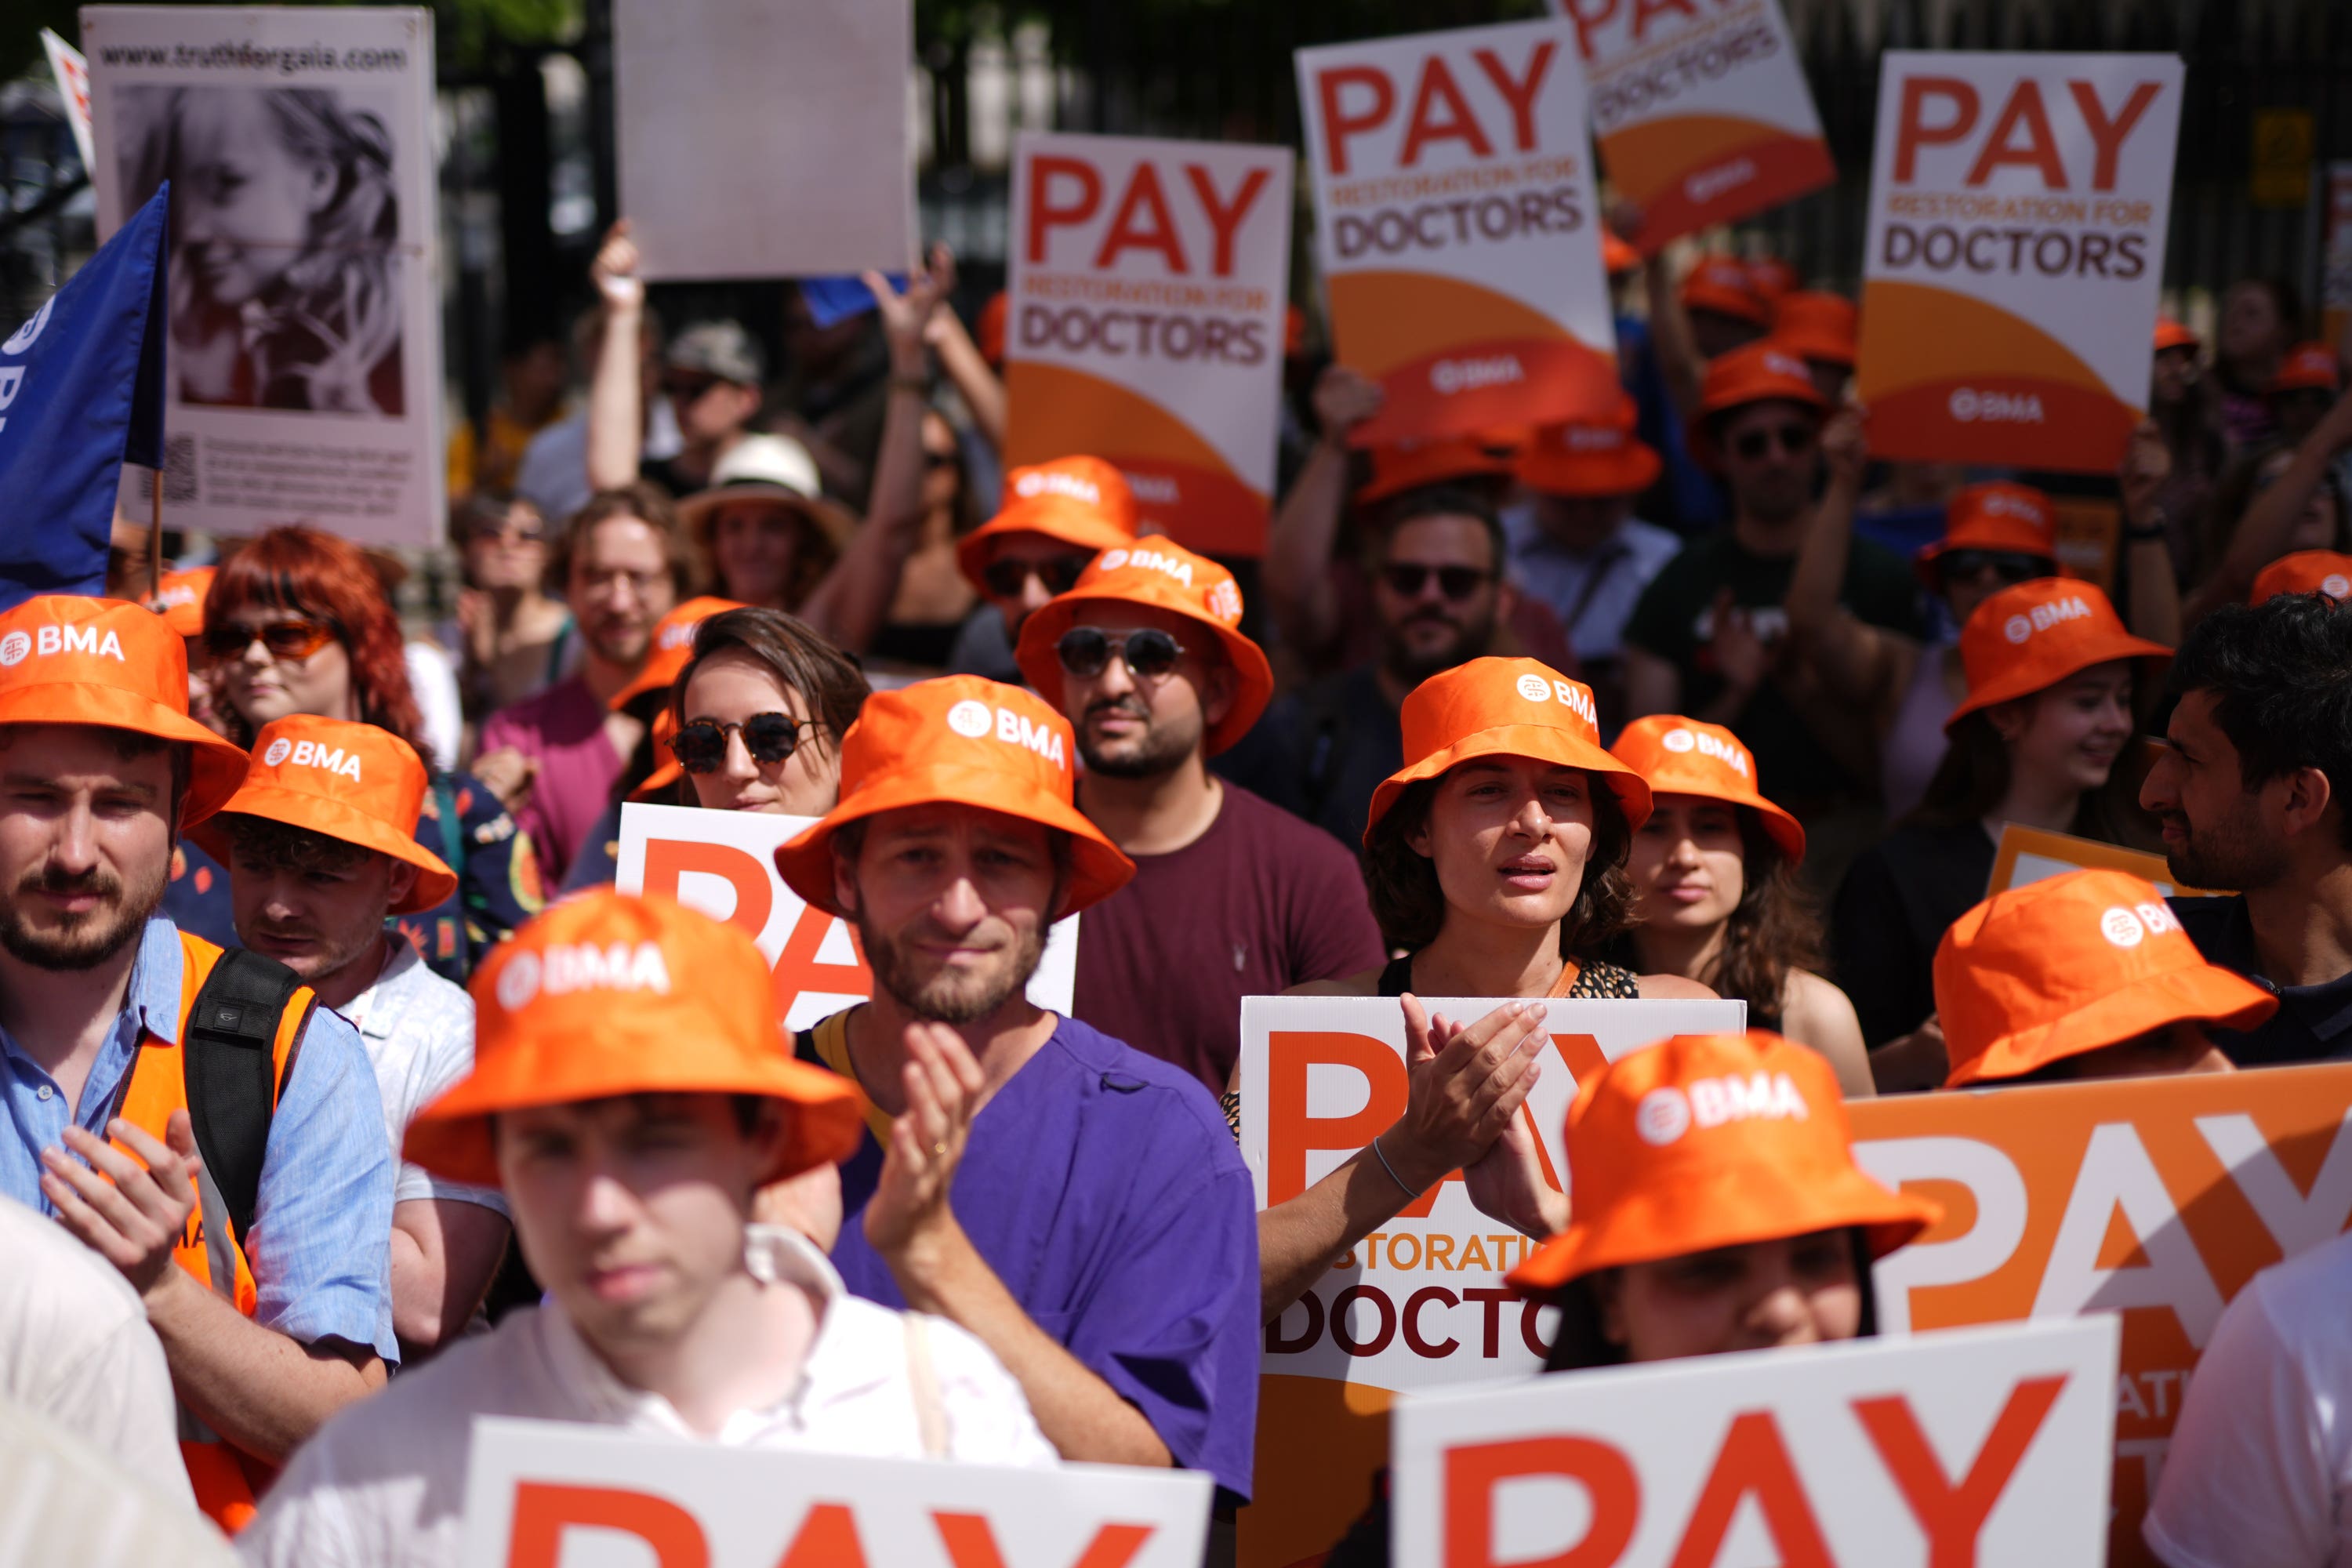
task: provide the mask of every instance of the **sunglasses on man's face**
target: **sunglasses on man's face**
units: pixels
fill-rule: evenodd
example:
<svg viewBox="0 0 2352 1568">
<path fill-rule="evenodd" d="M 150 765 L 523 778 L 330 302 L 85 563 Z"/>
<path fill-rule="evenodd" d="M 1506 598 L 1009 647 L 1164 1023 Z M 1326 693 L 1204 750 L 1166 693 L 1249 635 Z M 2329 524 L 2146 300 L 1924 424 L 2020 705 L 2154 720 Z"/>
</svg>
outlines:
<svg viewBox="0 0 2352 1568">
<path fill-rule="evenodd" d="M 678 374 L 666 376 L 663 383 L 665 391 L 674 404 L 689 404 L 697 400 L 719 383 L 718 378 L 709 375 L 691 374 Z"/>
<path fill-rule="evenodd" d="M 239 658 L 257 638 L 272 658 L 288 660 L 306 659 L 339 636 L 335 627 L 327 622 L 297 618 L 258 626 L 230 623 L 206 629 L 201 640 L 204 652 L 214 660 Z"/>
<path fill-rule="evenodd" d="M 546 537 L 543 524 L 537 520 L 516 521 L 501 519 L 485 518 L 471 523 L 468 535 L 473 542 L 486 543 L 506 542 L 527 545 L 543 543 Z"/>
<path fill-rule="evenodd" d="M 1731 442 L 1731 450 L 1743 460 L 1753 462 L 1766 458 L 1776 447 L 1790 456 L 1800 456 L 1811 449 L 1817 437 L 1814 428 L 1808 425 L 1790 423 L 1779 426 L 1745 431 Z"/>
<path fill-rule="evenodd" d="M 771 765 L 786 761 L 802 742 L 803 731 L 814 732 L 815 721 L 797 721 L 782 711 L 757 713 L 739 723 L 723 723 L 705 718 L 685 722 L 667 742 L 678 763 L 690 773 L 709 773 L 725 765 L 730 731 L 740 733 L 749 755 L 758 763 Z"/>
<path fill-rule="evenodd" d="M 1075 627 L 1064 633 L 1056 644 L 1057 658 L 1066 673 L 1083 679 L 1101 676 L 1113 654 L 1119 658 L 1131 676 L 1141 680 L 1156 679 L 1170 674 L 1185 650 L 1176 639 L 1165 631 L 1149 627 L 1114 636 L 1094 627 Z"/>
<path fill-rule="evenodd" d="M 1422 596 L 1433 577 L 1444 598 L 1454 602 L 1465 601 L 1490 581 L 1493 574 L 1480 569 L 1459 565 L 1430 565 L 1414 563 L 1392 562 L 1382 567 L 1382 576 L 1389 589 L 1402 597 L 1412 599 Z"/>
<path fill-rule="evenodd" d="M 2025 552 L 1959 548 L 1947 552 L 1940 559 L 1941 576 L 1948 582 L 1972 582 L 1990 571 L 2003 584 L 2011 585 L 2055 575 L 2055 563 L 2052 559 Z"/>
<path fill-rule="evenodd" d="M 984 586 L 992 596 L 1008 599 L 1017 598 L 1023 594 L 1031 576 L 1034 575 L 1053 596 L 1067 592 L 1076 583 L 1090 557 L 1080 553 L 1034 560 L 1009 558 L 992 561 L 981 573 Z"/>
</svg>

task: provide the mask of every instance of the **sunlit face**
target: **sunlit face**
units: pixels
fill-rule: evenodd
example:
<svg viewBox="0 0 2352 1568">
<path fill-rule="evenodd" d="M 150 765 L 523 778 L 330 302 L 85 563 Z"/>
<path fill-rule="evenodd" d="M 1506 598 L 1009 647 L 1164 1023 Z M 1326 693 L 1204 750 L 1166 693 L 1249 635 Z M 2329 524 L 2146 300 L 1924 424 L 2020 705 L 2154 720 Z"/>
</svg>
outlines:
<svg viewBox="0 0 2352 1568">
<path fill-rule="evenodd" d="M 1861 1332 L 1863 1297 L 1851 1232 L 1841 1228 L 1731 1247 L 1614 1269 L 1593 1279 L 1604 1337 L 1638 1363 L 1849 1340 Z"/>
<path fill-rule="evenodd" d="M 757 1184 L 776 1165 L 784 1121 L 771 1114 L 747 1137 L 728 1098 L 718 1094 L 646 1094 L 501 1112 L 493 1127 L 501 1185 L 511 1208 L 517 1239 L 530 1269 L 588 1342 L 611 1355 L 642 1353 L 676 1343 L 699 1320 L 722 1285 L 743 1269 L 744 1222 Z"/>
<path fill-rule="evenodd" d="M 217 692 L 254 731 L 276 720 L 297 713 L 356 721 L 362 718 L 349 651 L 339 637 L 329 637 L 307 656 L 294 657 L 272 653 L 259 634 L 272 625 L 316 622 L 302 613 L 253 605 L 224 623 L 247 635 L 244 651 L 216 662 L 211 667 Z"/>
<path fill-rule="evenodd" d="M 1441 779 L 1424 826 L 1406 840 L 1410 847 L 1431 859 L 1451 916 L 1457 911 L 1482 921 L 1518 927 L 1543 927 L 1562 920 L 1573 905 L 1594 840 L 1591 775 L 1580 770 L 1528 758 L 1494 755 L 1455 765 Z"/>
<path fill-rule="evenodd" d="M 1722 471 L 1741 510 L 1760 522 L 1776 523 L 1796 517 L 1810 501 L 1818 462 L 1820 415 L 1794 400 L 1771 399 L 1734 407 L 1721 420 L 1716 438 Z"/>
<path fill-rule="evenodd" d="M 164 892 L 172 846 L 173 767 L 168 746 L 125 756 L 118 734 L 90 725 L 0 725 L 0 945 L 25 963 L 46 970 L 79 971 L 105 962 L 135 939 Z"/>
<path fill-rule="evenodd" d="M 836 855 L 836 898 L 850 910 L 875 981 L 902 1007 L 920 1017 L 953 1024 L 973 1023 L 994 1014 L 1022 992 L 1041 958 L 1058 889 L 1050 831 L 1038 823 L 966 805 L 921 805 L 870 816 L 856 861 Z"/>
<path fill-rule="evenodd" d="M 497 518 L 477 517 L 469 523 L 463 553 L 467 579 L 473 586 L 488 591 L 521 591 L 536 586 L 543 580 L 548 562 L 549 547 L 545 521 L 534 504 L 518 498 Z"/>
<path fill-rule="evenodd" d="M 750 605 L 787 609 L 809 541 L 809 524 L 790 506 L 756 499 L 739 499 L 724 503 L 710 521 L 712 552 L 727 597 Z"/>
<path fill-rule="evenodd" d="M 1158 677 L 1137 678 L 1120 655 L 1110 656 L 1100 673 L 1089 679 L 1062 671 L 1062 710 L 1072 721 L 1082 758 L 1089 771 L 1118 777 L 1155 777 L 1185 763 L 1202 743 L 1208 726 L 1230 709 L 1233 681 L 1229 668 L 1212 654 L 1214 636 L 1200 622 L 1151 607 L 1103 602 L 1087 605 L 1075 618 L 1075 626 L 1098 627 L 1115 638 L 1146 627 L 1165 632 L 1183 649 L 1174 668 Z"/>
<path fill-rule="evenodd" d="M 708 374 L 683 368 L 672 368 L 664 374 L 662 384 L 668 396 L 683 438 L 689 447 L 708 448 L 740 433 L 761 408 L 761 394 L 758 388 L 721 380 Z"/>
<path fill-rule="evenodd" d="M 1643 924 L 1693 931 L 1708 931 L 1730 919 L 1745 891 L 1745 849 L 1736 806 L 1703 796 L 1672 793 L 1654 795 L 1652 816 L 1633 833 L 1627 868 L 1637 892 L 1637 911 Z"/>
<path fill-rule="evenodd" d="M 234 816 L 221 819 L 231 846 L 229 868 L 232 910 L 241 944 L 280 963 L 313 984 L 380 954 L 384 921 L 393 904 L 404 899 L 415 883 L 416 868 L 383 854 L 350 847 L 350 854 L 306 857 L 299 866 L 275 857 L 237 831 Z"/>
<path fill-rule="evenodd" d="M 2281 814 L 2288 780 L 2282 778 L 2254 789 L 2245 787 L 2237 749 L 2214 718 L 2216 699 L 2209 689 L 2184 693 L 2168 722 L 2168 745 L 2159 752 L 2141 789 L 2141 805 L 2159 818 L 2171 872 L 2181 884 L 2208 889 L 2242 891 L 2274 886 L 2289 869 L 2290 847 Z"/>
<path fill-rule="evenodd" d="M 1492 534 L 1481 520 L 1469 516 L 1431 515 L 1404 522 L 1390 532 L 1374 583 L 1373 602 L 1384 632 L 1385 659 L 1391 672 L 1411 685 L 1489 652 L 1501 608 L 1500 569 Z"/>
<path fill-rule="evenodd" d="M 332 205 L 338 173 L 329 160 L 297 156 L 286 149 L 261 93 L 223 89 L 191 89 L 181 96 L 177 127 L 179 142 L 173 170 L 172 216 L 180 264 L 190 269 L 202 293 L 219 305 L 236 308 L 264 293 L 309 247 L 314 217 Z"/>
<path fill-rule="evenodd" d="M 676 590 L 661 533 L 650 523 L 635 517 L 614 516 L 595 524 L 580 538 L 572 554 L 568 598 L 587 645 L 598 657 L 613 664 L 633 668 L 646 658 L 656 623 L 675 606 Z"/>
<path fill-rule="evenodd" d="M 729 728 L 725 763 L 709 773 L 687 773 L 700 807 L 806 816 L 823 816 L 838 798 L 839 756 L 831 739 L 804 731 L 791 755 L 778 763 L 762 763 L 751 755 L 740 728 Z M 740 726 L 758 713 L 783 712 L 801 723 L 811 717 L 807 700 L 785 685 L 765 663 L 746 653 L 731 650 L 715 654 L 697 666 L 683 696 L 686 721 L 704 720 L 724 726 Z"/>
<path fill-rule="evenodd" d="M 2133 731 L 2132 686 L 2129 664 L 2120 660 L 2092 667 L 2027 698 L 1990 710 L 1992 721 L 2008 746 L 2013 774 L 2041 780 L 2065 790 L 2093 791 L 2105 785 Z"/>
</svg>

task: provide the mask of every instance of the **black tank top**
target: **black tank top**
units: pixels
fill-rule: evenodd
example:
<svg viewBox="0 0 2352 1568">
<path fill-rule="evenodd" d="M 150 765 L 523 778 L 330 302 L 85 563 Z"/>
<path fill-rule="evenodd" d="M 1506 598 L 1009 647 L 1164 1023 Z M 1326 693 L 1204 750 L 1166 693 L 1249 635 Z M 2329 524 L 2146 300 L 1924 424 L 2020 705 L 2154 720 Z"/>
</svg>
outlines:
<svg viewBox="0 0 2352 1568">
<path fill-rule="evenodd" d="M 1631 971 L 1604 961 L 1595 960 L 1583 964 L 1575 981 L 1560 999 L 1638 999 L 1638 977 Z M 1379 981 L 1379 994 L 1385 997 L 1398 996 L 1412 988 L 1412 954 L 1392 958 L 1382 969 Z"/>
</svg>

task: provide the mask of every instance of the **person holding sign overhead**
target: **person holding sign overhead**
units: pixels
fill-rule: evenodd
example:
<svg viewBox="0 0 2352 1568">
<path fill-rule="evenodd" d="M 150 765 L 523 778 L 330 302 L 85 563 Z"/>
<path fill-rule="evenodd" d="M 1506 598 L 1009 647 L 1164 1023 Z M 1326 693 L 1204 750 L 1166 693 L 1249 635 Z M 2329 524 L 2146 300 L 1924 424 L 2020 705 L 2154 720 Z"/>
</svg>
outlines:
<svg viewBox="0 0 2352 1568">
<path fill-rule="evenodd" d="M 1726 1353 L 1796 1348 L 1875 1335 L 1878 1321 L 1872 1265 L 1913 1241 L 1942 1216 L 1938 1203 L 1888 1189 L 1856 1164 L 1838 1086 L 1822 1057 L 1765 1031 L 1740 1036 L 1677 1037 L 1621 1058 L 1579 1089 L 1564 1134 L 1577 1204 L 1573 1218 L 1507 1278 L 1525 1296 L 1549 1299 L 1560 1313 L 1545 1371 L 1558 1373 Z M 1325 1561 L 1325 1568 L 1383 1568 L 1389 1561 L 1390 1510 L 1384 1494 Z"/>
<path fill-rule="evenodd" d="M 674 903 L 604 890 L 571 899 L 520 930 L 475 977 L 478 1033 L 474 1070 L 420 1111 L 408 1129 L 404 1157 L 443 1180 L 501 1188 L 545 1303 L 510 1314 L 492 1335 L 462 1342 L 302 1448 L 239 1544 L 251 1568 L 457 1568 L 476 1420 L 488 1416 L 576 1423 L 730 1447 L 1038 1467 L 1055 1462 L 1012 1378 L 979 1342 L 950 1322 L 883 1310 L 849 1293 L 817 1247 L 796 1231 L 751 1222 L 758 1190 L 845 1157 L 860 1138 L 856 1091 L 778 1051 L 767 964 L 747 935 Z"/>
</svg>

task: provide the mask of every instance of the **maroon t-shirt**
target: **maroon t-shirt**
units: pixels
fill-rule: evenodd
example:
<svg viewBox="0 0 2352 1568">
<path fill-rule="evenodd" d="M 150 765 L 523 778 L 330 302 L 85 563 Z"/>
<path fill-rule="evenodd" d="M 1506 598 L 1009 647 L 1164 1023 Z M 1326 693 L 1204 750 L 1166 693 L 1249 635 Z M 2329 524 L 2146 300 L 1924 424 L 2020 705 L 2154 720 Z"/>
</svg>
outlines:
<svg viewBox="0 0 2352 1568">
<path fill-rule="evenodd" d="M 1218 818 L 1196 842 L 1168 855 L 1134 857 L 1138 874 L 1118 893 L 1084 911 L 1080 921 L 1073 1011 L 1077 1018 L 1115 1038 L 1192 1073 L 1214 1093 L 1224 1091 L 1238 1051 L 1240 1000 L 1246 995 L 1277 994 L 1297 984 L 1378 968 L 1386 957 L 1355 858 L 1330 836 L 1227 780 Z"/>
</svg>

